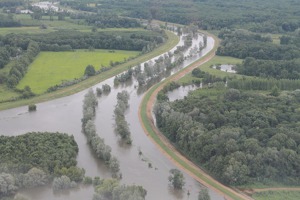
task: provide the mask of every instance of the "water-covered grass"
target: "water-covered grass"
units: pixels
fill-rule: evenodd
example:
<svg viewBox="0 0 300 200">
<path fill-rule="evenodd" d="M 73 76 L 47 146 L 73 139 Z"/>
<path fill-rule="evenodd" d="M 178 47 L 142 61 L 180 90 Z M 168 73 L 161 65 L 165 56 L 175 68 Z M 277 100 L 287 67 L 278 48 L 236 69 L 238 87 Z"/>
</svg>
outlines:
<svg viewBox="0 0 300 200">
<path fill-rule="evenodd" d="M 26 86 L 29 85 L 34 93 L 39 94 L 44 92 L 50 87 L 59 84 L 63 81 L 67 80 L 71 80 L 82 77 L 84 75 L 84 71 L 87 65 L 93 65 L 97 71 L 103 66 L 109 66 L 110 61 L 116 62 L 116 61 L 120 62 L 131 57 L 135 57 L 140 53 L 136 51 L 121 51 L 117 50 L 113 52 L 109 52 L 109 50 L 100 50 L 90 51 L 78 50 L 74 52 L 41 52 L 38 56 L 30 66 L 28 72 L 18 85 L 17 88 L 22 89 Z"/>
</svg>

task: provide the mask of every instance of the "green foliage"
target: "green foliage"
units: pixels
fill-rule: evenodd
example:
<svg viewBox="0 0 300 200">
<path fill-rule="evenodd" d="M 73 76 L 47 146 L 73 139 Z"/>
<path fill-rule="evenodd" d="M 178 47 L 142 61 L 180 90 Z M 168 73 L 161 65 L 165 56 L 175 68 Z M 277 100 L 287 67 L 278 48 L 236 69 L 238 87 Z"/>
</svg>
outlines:
<svg viewBox="0 0 300 200">
<path fill-rule="evenodd" d="M 94 195 L 93 200 L 100 200 L 104 199 L 109 200 L 144 200 L 146 196 L 147 192 L 142 186 L 138 186 L 132 185 L 133 186 L 122 185 L 121 186 L 117 179 L 105 179 L 101 184 L 97 186 L 95 190 L 96 192 Z"/>
<path fill-rule="evenodd" d="M 71 189 L 69 188 L 74 188 L 78 185 L 74 182 L 72 182 L 68 176 L 63 175 L 63 176 L 56 178 L 55 177 L 52 184 L 52 188 L 54 192 L 57 192 L 62 190 Z"/>
<path fill-rule="evenodd" d="M 96 90 L 96 92 L 97 96 L 101 96 L 103 92 L 102 89 L 97 87 Z"/>
<path fill-rule="evenodd" d="M 200 78 L 204 78 L 205 72 L 202 71 L 198 68 L 196 68 L 192 70 L 192 75 L 195 77 Z"/>
<path fill-rule="evenodd" d="M 197 25 L 202 29 L 219 29 L 225 27 L 245 27 L 250 29 L 255 32 L 270 32 L 293 31 L 299 27 L 299 16 L 296 14 L 299 9 L 299 5 L 294 3 L 292 0 L 277 0 L 275 5 L 273 0 L 266 0 L 262 2 L 258 0 L 250 1 L 228 0 L 230 1 L 209 0 L 211 1 L 204 0 L 182 1 L 178 0 L 152 1 L 143 0 L 139 1 L 117 1 L 112 4 L 110 0 L 101 1 L 101 5 L 93 9 L 93 11 L 100 10 L 100 12 L 116 13 L 117 12 L 130 17 L 149 19 L 155 19 L 182 24 L 188 24 L 193 23 Z M 257 9 L 257 4 L 260 3 L 261 9 Z"/>
<path fill-rule="evenodd" d="M 201 188 L 201 189 L 198 195 L 198 200 L 210 200 L 211 199 L 209 195 L 208 190 L 207 188 Z"/>
<path fill-rule="evenodd" d="M 16 27 L 21 26 L 20 22 L 17 21 L 13 19 L 12 15 L 6 15 L 0 14 L 0 27 Z M 1 6 L 2 2 L 0 2 L 0 7 L 3 7 Z"/>
<path fill-rule="evenodd" d="M 86 95 L 85 95 L 83 103 L 83 118 L 81 119 L 82 123 L 83 133 L 87 136 L 87 140 L 92 149 L 98 158 L 105 162 L 105 163 L 109 168 L 111 170 L 113 178 L 114 177 L 118 177 L 120 168 L 119 167 L 119 163 L 117 159 L 111 155 L 111 147 L 105 144 L 104 139 L 100 137 L 99 136 L 96 131 L 96 128 L 93 120 L 95 116 L 95 109 L 98 103 L 97 99 L 92 89 L 90 89 Z M 76 173 L 80 175 L 81 180 L 83 179 L 84 173 Z"/>
<path fill-rule="evenodd" d="M 242 90 L 271 90 L 276 86 L 278 89 L 283 90 L 295 90 L 299 88 L 300 88 L 300 80 L 278 79 L 272 79 L 258 78 L 252 79 L 247 78 L 243 79 L 229 79 L 228 83 L 228 87 L 237 89 Z"/>
<path fill-rule="evenodd" d="M 111 91 L 111 87 L 107 84 L 103 84 L 105 85 L 102 85 L 102 89 L 104 93 L 109 93 Z"/>
<path fill-rule="evenodd" d="M 17 192 L 17 186 L 16 188 L 14 177 L 10 174 L 4 173 L 0 173 L 0 195 L 1 197 L 5 196 L 9 196 L 10 195 L 15 194 L 16 190 Z"/>
<path fill-rule="evenodd" d="M 180 84 L 177 83 L 173 81 L 169 83 L 165 86 L 164 87 L 162 91 L 165 93 L 169 92 L 170 91 L 174 91 L 172 90 L 176 89 L 180 87 Z"/>
<path fill-rule="evenodd" d="M 66 134 L 44 132 L 46 133 L 36 132 L 38 133 L 33 132 L 22 135 L 10 137 L 6 136 L 0 136 L 0 148 L 1 154 L 0 171 L 15 173 L 27 173 L 31 168 L 35 167 L 42 170 L 48 174 L 53 174 L 55 169 L 60 169 L 64 167 L 68 168 L 76 165 L 76 158 L 78 151 L 78 147 L 73 137 Z"/>
<path fill-rule="evenodd" d="M 299 184 L 299 178 L 296 174 L 300 173 L 300 160 L 299 147 L 300 141 L 296 133 L 299 131 L 298 124 L 300 117 L 300 113 L 298 108 L 300 104 L 299 91 L 286 92 L 277 97 L 243 91 L 229 89 L 227 90 L 209 94 L 212 96 L 205 96 L 204 92 L 199 93 L 196 91 L 191 93 L 187 98 L 173 102 L 163 102 L 156 105 L 154 111 L 156 118 L 157 125 L 166 136 L 182 151 L 213 174 L 217 178 L 225 183 L 232 185 L 238 185 L 255 182 L 266 182 L 270 180 L 288 184 Z"/>
<path fill-rule="evenodd" d="M 28 110 L 29 112 L 36 111 L 37 106 L 34 104 L 30 104 L 32 105 L 28 105 Z"/>
<path fill-rule="evenodd" d="M 141 26 L 139 22 L 135 19 L 126 18 L 120 17 L 119 16 L 107 13 L 103 14 L 91 15 L 83 15 L 78 17 L 78 15 L 76 16 L 77 20 L 78 18 L 82 18 L 91 26 L 95 26 L 99 28 L 123 28 L 121 27 L 128 28 L 134 28 L 139 27 Z"/>
<path fill-rule="evenodd" d="M 183 176 L 182 172 L 177 169 L 171 169 L 170 172 L 170 176 L 168 178 L 169 182 L 171 183 L 175 190 L 176 189 L 182 189 L 185 184 L 184 180 L 184 176 Z"/>
<path fill-rule="evenodd" d="M 252 34 L 248 32 L 237 30 L 230 30 L 226 29 L 218 35 L 222 38 L 221 46 L 217 49 L 217 55 L 226 56 L 230 56 L 244 59 L 248 57 L 252 57 L 256 59 L 269 60 L 290 60 L 295 59 L 300 57 L 300 47 L 293 45 L 280 45 L 271 43 L 271 39 L 259 35 L 257 36 Z"/>
<path fill-rule="evenodd" d="M 49 181 L 48 173 L 47 175 L 44 171 L 37 168 L 32 168 L 25 174 L 19 174 L 16 179 L 17 180 L 17 184 L 19 187 L 20 188 L 33 188 L 38 186 L 42 186 L 46 185 Z"/>
<path fill-rule="evenodd" d="M 124 90 L 124 91 L 118 93 L 117 96 L 117 105 L 116 105 L 114 110 L 116 127 L 115 130 L 127 144 L 131 144 L 132 142 L 130 134 L 129 124 L 127 122 L 125 118 L 125 112 L 129 105 L 128 103 L 130 96 L 128 92 Z"/>
<path fill-rule="evenodd" d="M 26 39 L 28 38 L 38 43 L 42 51 L 68 51 L 78 49 L 114 49 L 123 50 L 142 51 L 145 46 L 149 45 L 160 44 L 164 42 L 164 34 L 159 33 L 151 31 L 138 31 L 134 32 L 130 31 L 126 32 L 127 31 L 97 32 L 83 32 L 71 30 L 60 30 L 58 31 L 40 34 L 20 35 L 22 34 L 6 36 L 12 38 L 17 37 L 22 39 Z"/>
<path fill-rule="evenodd" d="M 83 184 L 88 185 L 94 184 L 93 183 L 93 179 L 91 177 L 87 176 L 85 176 L 83 180 Z"/>
<path fill-rule="evenodd" d="M 75 166 L 72 166 L 68 168 L 64 167 L 60 169 L 56 169 L 54 173 L 55 175 L 56 176 L 61 177 L 59 176 L 64 176 L 64 175 L 70 178 L 71 181 L 77 182 L 81 182 L 83 179 L 85 174 L 85 170 L 83 168 L 79 168 Z"/>
<path fill-rule="evenodd" d="M 84 75 L 89 76 L 94 76 L 96 73 L 94 66 L 90 65 L 88 65 L 85 69 Z"/>
<path fill-rule="evenodd" d="M 224 95 L 224 99 L 230 101 L 237 101 L 239 100 L 241 95 L 239 90 L 235 89 L 229 89 L 229 91 L 228 89 Z"/>
<path fill-rule="evenodd" d="M 23 90 L 22 92 L 21 90 L 22 96 L 22 98 L 26 98 L 25 99 L 35 96 L 35 94 L 34 94 L 29 86 L 25 86 Z"/>
<path fill-rule="evenodd" d="M 254 58 L 249 58 L 249 57 L 244 60 L 242 64 L 238 65 L 237 66 L 237 73 L 244 75 L 251 76 L 266 77 L 270 77 L 280 79 L 300 79 L 300 61 L 298 60 L 284 60 L 280 61 L 276 60 L 258 60 Z"/>
<path fill-rule="evenodd" d="M 39 54 L 40 50 L 38 43 L 34 42 L 35 41 L 30 41 L 28 44 L 26 52 L 24 53 L 20 59 L 16 62 L 14 62 L 8 75 L 7 80 L 6 82 L 8 87 L 13 88 L 14 88 L 25 75 L 30 64 L 38 54 Z M 33 94 L 30 89 L 29 91 L 26 91 L 26 87 L 25 90 L 24 98 L 27 98 L 33 95 Z"/>
<path fill-rule="evenodd" d="M 279 88 L 275 85 L 272 89 L 270 95 L 275 96 L 276 97 L 280 95 L 280 93 Z"/>
</svg>

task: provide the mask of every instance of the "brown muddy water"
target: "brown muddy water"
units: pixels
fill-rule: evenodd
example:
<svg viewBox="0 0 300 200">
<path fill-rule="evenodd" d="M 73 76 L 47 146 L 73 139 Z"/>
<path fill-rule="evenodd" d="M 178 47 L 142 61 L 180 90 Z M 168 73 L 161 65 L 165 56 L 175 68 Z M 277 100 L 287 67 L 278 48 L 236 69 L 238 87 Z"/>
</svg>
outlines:
<svg viewBox="0 0 300 200">
<path fill-rule="evenodd" d="M 130 84 L 122 85 L 118 87 L 113 86 L 113 77 L 92 87 L 95 91 L 95 87 L 100 87 L 104 84 L 108 84 L 113 87 L 111 93 L 98 98 L 99 103 L 96 112 L 96 117 L 95 122 L 98 134 L 105 139 L 105 143 L 111 146 L 112 150 L 112 154 L 116 156 L 120 162 L 120 168 L 123 176 L 121 182 L 125 184 L 134 184 L 143 186 L 147 191 L 146 200 L 172 200 L 174 199 L 183 200 L 187 199 L 196 200 L 202 185 L 185 173 L 184 174 L 186 183 L 182 191 L 174 191 L 170 186 L 168 182 L 169 170 L 176 167 L 166 156 L 162 154 L 144 132 L 139 122 L 138 113 L 138 109 L 144 94 L 143 92 L 137 92 L 137 81 L 133 78 Z M 18 135 L 34 131 L 64 132 L 73 135 L 79 147 L 79 153 L 77 158 L 78 166 L 84 168 L 87 176 L 98 176 L 102 178 L 109 178 L 110 174 L 105 165 L 94 156 L 87 143 L 85 135 L 81 131 L 82 105 L 83 98 L 87 90 L 72 95 L 43 103 L 37 104 L 37 111 L 29 113 L 26 106 L 3 111 L 0 112 L 0 134 L 9 136 Z M 130 107 L 126 112 L 126 119 L 130 125 L 131 135 L 133 142 L 130 147 L 122 144 L 119 137 L 114 133 L 114 120 L 113 111 L 116 104 L 116 94 L 123 90 L 127 90 L 130 94 Z M 58 194 L 54 194 L 50 186 L 37 188 L 28 190 L 23 190 L 19 193 L 33 200 L 91 200 L 93 195 L 93 186 L 87 187 L 82 186 L 77 189 Z M 213 38 L 208 37 L 208 46 L 199 54 L 189 58 L 183 63 L 181 67 L 187 66 L 207 53 L 213 48 L 214 42 Z M 223 197 L 213 191 L 209 190 L 212 200 L 223 200 Z M 203 37 L 199 37 L 193 40 L 193 46 L 199 44 Z M 143 155 L 138 155 L 140 150 Z M 173 73 L 179 69 L 173 69 Z M 172 97 L 176 100 L 176 94 Z M 149 167 L 151 162 L 152 168 Z M 189 190 L 190 195 L 187 194 Z"/>
</svg>

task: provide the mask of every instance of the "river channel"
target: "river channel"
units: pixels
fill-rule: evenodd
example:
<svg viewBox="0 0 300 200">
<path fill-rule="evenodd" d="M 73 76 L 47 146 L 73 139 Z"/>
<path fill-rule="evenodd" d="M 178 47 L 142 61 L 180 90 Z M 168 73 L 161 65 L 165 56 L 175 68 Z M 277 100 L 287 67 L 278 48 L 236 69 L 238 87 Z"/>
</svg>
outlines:
<svg viewBox="0 0 300 200">
<path fill-rule="evenodd" d="M 186 183 L 183 190 L 179 192 L 172 189 L 168 182 L 169 170 L 176 167 L 165 155 L 158 150 L 156 146 L 147 136 L 144 132 L 139 122 L 138 111 L 144 92 L 137 91 L 137 81 L 133 78 L 130 84 L 120 85 L 114 88 L 114 78 L 111 78 L 92 87 L 94 90 L 104 84 L 109 84 L 112 88 L 111 93 L 98 98 L 98 104 L 95 122 L 98 134 L 105 139 L 105 143 L 111 146 L 113 155 L 117 157 L 120 162 L 120 167 L 122 174 L 122 179 L 120 183 L 142 185 L 147 191 L 146 200 L 160 200 L 189 199 L 196 200 L 202 185 L 188 175 L 184 173 Z M 37 111 L 29 113 L 26 106 L 2 111 L 0 113 L 0 134 L 10 136 L 22 134 L 35 131 L 64 132 L 73 135 L 79 147 L 79 153 L 77 158 L 78 166 L 84 168 L 87 176 L 93 177 L 98 176 L 102 178 L 109 178 L 111 175 L 104 164 L 95 157 L 89 147 L 85 136 L 81 131 L 82 105 L 83 98 L 87 91 L 85 90 L 73 95 L 42 103 L 37 104 Z M 121 143 L 119 137 L 114 131 L 114 120 L 113 111 L 116 104 L 116 94 L 123 90 L 127 90 L 130 94 L 129 108 L 126 112 L 126 119 L 130 125 L 132 145 L 129 147 Z M 93 195 L 93 186 L 87 187 L 82 186 L 75 190 L 71 190 L 61 194 L 53 194 L 51 187 L 48 186 L 29 190 L 24 190 L 19 193 L 32 200 L 91 200 Z M 207 47 L 196 55 L 185 60 L 181 67 L 185 67 L 206 54 L 214 47 L 214 39 L 208 36 L 207 43 Z M 212 200 L 223 200 L 223 197 L 211 190 L 208 190 Z M 201 34 L 197 39 L 193 39 L 193 43 L 192 47 L 199 44 L 202 39 Z M 183 45 L 182 38 L 178 45 Z M 138 155 L 140 150 L 143 155 Z M 185 54 L 187 55 L 189 51 L 188 49 Z M 151 162 L 152 167 L 149 166 Z M 190 195 L 187 194 L 189 190 Z"/>
</svg>

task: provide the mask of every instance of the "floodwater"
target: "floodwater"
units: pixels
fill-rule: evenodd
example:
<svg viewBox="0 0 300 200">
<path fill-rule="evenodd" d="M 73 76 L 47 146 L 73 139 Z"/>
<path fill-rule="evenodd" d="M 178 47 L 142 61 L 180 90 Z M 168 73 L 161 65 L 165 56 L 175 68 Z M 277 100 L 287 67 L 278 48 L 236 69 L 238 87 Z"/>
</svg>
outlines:
<svg viewBox="0 0 300 200">
<path fill-rule="evenodd" d="M 111 146 L 113 155 L 117 157 L 120 162 L 120 167 L 122 175 L 121 183 L 128 184 L 134 184 L 143 186 L 147 191 L 146 200 L 196 199 L 202 185 L 185 173 L 185 185 L 183 191 L 174 191 L 170 186 L 168 182 L 169 170 L 176 167 L 169 159 L 158 150 L 156 146 L 147 136 L 144 132 L 139 122 L 138 111 L 144 92 L 137 91 L 137 81 L 133 78 L 130 84 L 121 85 L 117 87 L 113 86 L 113 77 L 92 87 L 94 90 L 104 84 L 109 84 L 112 88 L 111 93 L 98 98 L 98 104 L 95 122 L 98 134 L 105 139 L 105 143 Z M 85 135 L 81 131 L 82 105 L 83 98 L 87 90 L 72 95 L 43 103 L 37 104 L 37 111 L 29 113 L 26 106 L 3 111 L 0 112 L 0 134 L 10 136 L 23 134 L 29 132 L 37 131 L 64 132 L 73 135 L 79 147 L 79 153 L 77 158 L 78 166 L 84 168 L 87 176 L 106 178 L 111 176 L 106 166 L 93 155 L 87 143 Z M 130 94 L 130 107 L 126 112 L 126 119 L 130 125 L 131 137 L 133 142 L 131 146 L 124 145 L 114 131 L 114 120 L 113 111 L 116 104 L 116 94 L 123 90 L 127 90 Z M 78 189 L 58 194 L 53 193 L 51 187 L 47 186 L 28 190 L 23 190 L 19 193 L 33 200 L 73 200 L 92 199 L 93 193 L 93 187 L 81 187 Z M 212 37 L 208 37 L 208 45 L 201 53 L 186 60 L 181 67 L 187 66 L 207 53 L 213 48 L 214 41 Z M 212 200 L 220 200 L 224 198 L 213 191 L 209 190 Z M 198 45 L 202 37 L 199 37 L 193 41 L 193 46 Z M 143 155 L 138 155 L 140 150 Z M 181 41 L 178 45 L 183 45 Z M 151 169 L 148 165 L 152 165 Z M 189 190 L 190 195 L 187 194 Z"/>
<path fill-rule="evenodd" d="M 230 73 L 236 73 L 235 66 L 236 65 L 222 64 L 218 66 L 215 66 L 217 65 L 212 66 L 212 68 L 221 70 L 222 71 Z"/>
<path fill-rule="evenodd" d="M 202 88 L 202 84 L 201 82 L 200 86 L 192 85 L 184 86 L 180 86 L 180 87 L 168 92 L 167 95 L 169 99 L 169 101 L 173 101 L 177 100 L 184 99 L 184 97 L 188 95 L 190 91 L 193 91 L 199 88 Z"/>
</svg>

